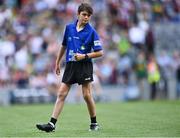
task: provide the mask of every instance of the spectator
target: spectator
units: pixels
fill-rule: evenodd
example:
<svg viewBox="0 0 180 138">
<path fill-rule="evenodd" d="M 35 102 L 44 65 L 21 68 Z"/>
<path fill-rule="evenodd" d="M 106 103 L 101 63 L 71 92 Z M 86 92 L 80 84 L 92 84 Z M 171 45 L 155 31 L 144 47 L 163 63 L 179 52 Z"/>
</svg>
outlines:
<svg viewBox="0 0 180 138">
<path fill-rule="evenodd" d="M 147 64 L 145 54 L 144 52 L 140 52 L 137 57 L 136 61 L 135 62 L 135 70 L 137 81 L 139 87 L 140 93 L 140 97 L 142 100 L 145 96 L 145 92 L 146 90 L 145 85 L 147 77 Z"/>
<path fill-rule="evenodd" d="M 148 77 L 148 81 L 150 85 L 150 96 L 151 100 L 155 100 L 153 99 L 157 98 L 157 90 L 158 92 L 157 88 L 158 88 L 157 86 L 160 80 L 160 74 L 158 65 L 156 60 L 154 56 L 155 55 L 150 55 L 148 60 L 147 67 Z"/>
<path fill-rule="evenodd" d="M 179 98 L 180 98 L 180 65 L 179 65 L 176 71 L 176 81 L 177 79 L 176 88 L 176 93 L 177 93 L 176 97 Z"/>
</svg>

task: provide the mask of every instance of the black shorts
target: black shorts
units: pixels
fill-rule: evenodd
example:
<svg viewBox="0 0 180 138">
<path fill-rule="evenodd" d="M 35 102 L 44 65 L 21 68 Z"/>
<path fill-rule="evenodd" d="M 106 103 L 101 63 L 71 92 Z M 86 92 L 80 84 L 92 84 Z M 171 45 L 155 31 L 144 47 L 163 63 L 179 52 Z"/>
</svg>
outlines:
<svg viewBox="0 0 180 138">
<path fill-rule="evenodd" d="M 79 85 L 84 84 L 84 83 L 93 81 L 93 67 L 92 62 L 82 62 L 78 61 L 80 62 L 67 62 L 66 65 L 62 80 L 62 82 L 66 83 L 67 84 L 71 84 L 78 83 Z"/>
</svg>

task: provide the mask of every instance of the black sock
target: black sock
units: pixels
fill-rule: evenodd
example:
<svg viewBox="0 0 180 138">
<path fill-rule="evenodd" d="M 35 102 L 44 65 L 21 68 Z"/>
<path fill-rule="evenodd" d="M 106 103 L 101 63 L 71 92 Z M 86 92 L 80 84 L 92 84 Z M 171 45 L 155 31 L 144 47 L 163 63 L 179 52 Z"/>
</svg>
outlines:
<svg viewBox="0 0 180 138">
<path fill-rule="evenodd" d="M 97 123 L 96 119 L 96 115 L 95 117 L 91 117 L 91 123 Z"/>
<path fill-rule="evenodd" d="M 55 125 L 57 121 L 57 119 L 56 119 L 52 117 L 51 116 L 50 122 L 51 122 Z"/>
</svg>

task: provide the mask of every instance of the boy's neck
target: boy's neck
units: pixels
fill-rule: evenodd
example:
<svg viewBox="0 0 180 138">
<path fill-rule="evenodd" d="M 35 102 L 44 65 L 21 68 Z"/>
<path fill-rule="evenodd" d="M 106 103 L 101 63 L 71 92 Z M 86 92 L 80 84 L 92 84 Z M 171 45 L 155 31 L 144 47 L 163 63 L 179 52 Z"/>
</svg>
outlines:
<svg viewBox="0 0 180 138">
<path fill-rule="evenodd" d="M 85 26 L 87 24 L 83 24 L 78 21 L 77 24 L 76 28 L 78 32 L 82 30 Z"/>
</svg>

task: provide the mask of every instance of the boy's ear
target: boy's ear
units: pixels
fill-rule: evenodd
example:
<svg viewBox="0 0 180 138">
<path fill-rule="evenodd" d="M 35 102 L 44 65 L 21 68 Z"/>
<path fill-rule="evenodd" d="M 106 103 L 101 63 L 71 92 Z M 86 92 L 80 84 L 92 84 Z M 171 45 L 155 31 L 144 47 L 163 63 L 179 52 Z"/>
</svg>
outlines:
<svg viewBox="0 0 180 138">
<path fill-rule="evenodd" d="M 79 18 L 80 13 L 77 13 L 77 17 Z"/>
</svg>

